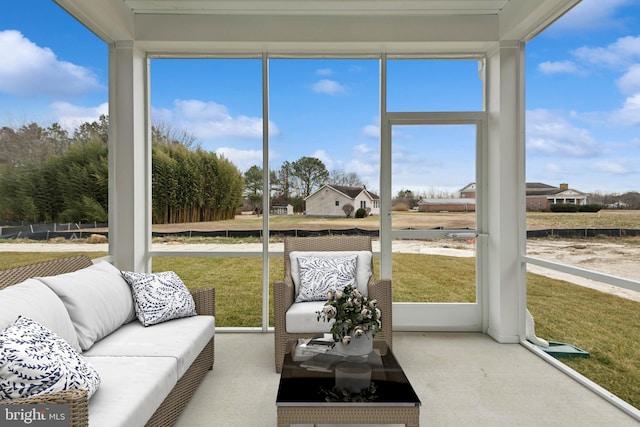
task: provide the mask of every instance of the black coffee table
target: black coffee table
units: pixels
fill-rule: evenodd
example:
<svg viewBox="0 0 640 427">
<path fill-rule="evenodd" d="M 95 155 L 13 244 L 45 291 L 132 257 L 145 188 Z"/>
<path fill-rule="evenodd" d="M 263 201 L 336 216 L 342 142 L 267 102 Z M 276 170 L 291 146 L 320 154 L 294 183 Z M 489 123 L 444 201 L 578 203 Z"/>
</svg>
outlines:
<svg viewBox="0 0 640 427">
<path fill-rule="evenodd" d="M 408 427 L 418 427 L 421 402 L 393 354 L 383 345 L 365 357 L 347 357 L 332 353 L 317 355 L 307 360 L 299 360 L 295 350 L 285 355 L 276 402 L 277 408 L 278 427 L 309 423 L 378 424 L 404 424 Z"/>
</svg>

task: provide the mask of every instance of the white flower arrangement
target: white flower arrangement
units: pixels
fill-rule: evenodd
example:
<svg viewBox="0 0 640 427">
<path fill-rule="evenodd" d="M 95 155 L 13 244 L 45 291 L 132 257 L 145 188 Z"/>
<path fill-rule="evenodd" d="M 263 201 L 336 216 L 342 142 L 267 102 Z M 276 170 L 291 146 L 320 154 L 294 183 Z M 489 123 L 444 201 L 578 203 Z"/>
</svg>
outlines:
<svg viewBox="0 0 640 427">
<path fill-rule="evenodd" d="M 329 291 L 328 296 L 328 300 L 325 304 L 322 310 L 317 312 L 317 320 L 323 319 L 325 321 L 335 320 L 330 329 L 333 336 L 334 341 L 348 345 L 352 339 L 357 339 L 363 337 L 369 333 L 373 338 L 381 328 L 381 313 L 377 306 L 377 300 L 374 299 L 370 300 L 366 297 L 355 287 L 348 285 L 343 290 Z"/>
</svg>

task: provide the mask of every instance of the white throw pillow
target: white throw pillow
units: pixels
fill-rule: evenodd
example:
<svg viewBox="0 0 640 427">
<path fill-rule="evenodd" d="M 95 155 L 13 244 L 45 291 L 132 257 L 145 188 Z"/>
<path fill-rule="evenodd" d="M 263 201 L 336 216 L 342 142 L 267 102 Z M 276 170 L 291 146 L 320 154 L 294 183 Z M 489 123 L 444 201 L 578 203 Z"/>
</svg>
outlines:
<svg viewBox="0 0 640 427">
<path fill-rule="evenodd" d="M 100 385 L 100 377 L 96 370 L 88 364 L 85 358 L 76 351 L 64 340 L 47 328 L 28 318 L 22 316 L 0 333 L 0 400 L 21 398 L 59 391 L 77 389 L 86 389 L 90 398 Z"/>
<path fill-rule="evenodd" d="M 295 290 L 295 294 L 298 295 L 300 282 L 299 273 L 299 268 L 297 260 L 298 256 L 314 256 L 324 258 L 331 258 L 341 256 L 357 255 L 356 272 L 356 286 L 361 293 L 366 296 L 368 295 L 368 283 L 373 273 L 372 268 L 372 257 L 373 255 L 371 251 L 293 251 L 289 253 L 291 269 L 291 274 L 294 284 Z"/>
<path fill-rule="evenodd" d="M 121 272 L 123 276 L 131 286 L 135 304 L 135 310 L 137 318 L 145 327 L 173 319 L 196 315 L 195 303 L 191 294 L 178 275 L 172 271 L 156 273 Z"/>
<path fill-rule="evenodd" d="M 15 322 L 20 315 L 30 318 L 48 328 L 66 341 L 77 351 L 81 350 L 73 324 L 66 308 L 60 299 L 48 286 L 36 279 L 29 279 L 25 281 L 8 287 L 0 291 L 0 330 Z"/>
<path fill-rule="evenodd" d="M 64 304 L 68 311 L 75 328 L 81 348 L 86 351 L 97 341 L 113 332 L 123 324 L 135 319 L 135 314 L 132 295 L 129 286 L 122 276 L 120 270 L 108 262 L 100 262 L 86 268 L 69 273 L 38 278 L 55 292 Z"/>
<path fill-rule="evenodd" d="M 330 290 L 334 291 L 343 289 L 347 285 L 355 286 L 356 278 L 356 269 L 357 255 L 355 255 L 326 258 L 313 256 L 305 257 L 300 255 L 298 258 L 300 282 L 299 290 L 295 302 L 318 301 L 327 300 L 327 295 Z"/>
</svg>

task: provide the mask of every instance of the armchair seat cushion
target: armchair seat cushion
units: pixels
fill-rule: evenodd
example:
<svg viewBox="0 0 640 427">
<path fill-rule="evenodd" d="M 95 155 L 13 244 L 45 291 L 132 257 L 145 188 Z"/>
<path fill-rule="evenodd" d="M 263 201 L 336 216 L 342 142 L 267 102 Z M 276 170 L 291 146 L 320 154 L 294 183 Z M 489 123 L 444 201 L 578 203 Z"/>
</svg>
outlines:
<svg viewBox="0 0 640 427">
<path fill-rule="evenodd" d="M 316 312 L 321 311 L 326 301 L 313 301 L 307 302 L 294 303 L 287 311 L 285 316 L 286 320 L 286 333 L 328 333 L 333 322 L 326 322 L 322 320 L 318 321 Z"/>
</svg>

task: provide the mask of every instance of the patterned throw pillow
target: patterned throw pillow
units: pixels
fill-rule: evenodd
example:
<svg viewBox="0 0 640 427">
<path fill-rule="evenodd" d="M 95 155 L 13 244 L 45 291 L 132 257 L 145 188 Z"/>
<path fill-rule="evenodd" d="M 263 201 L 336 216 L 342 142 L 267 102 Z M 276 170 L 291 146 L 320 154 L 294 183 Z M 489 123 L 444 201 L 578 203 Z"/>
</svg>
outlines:
<svg viewBox="0 0 640 427">
<path fill-rule="evenodd" d="M 77 389 L 86 389 L 90 398 L 100 386 L 100 377 L 96 370 L 87 363 L 86 359 L 75 350 L 63 339 L 42 325 L 26 317 L 20 316 L 16 321 L 3 330 L 0 334 L 0 400 L 11 399 L 33 396 L 58 391 Z"/>
<path fill-rule="evenodd" d="M 196 315 L 195 303 L 191 294 L 178 275 L 172 271 L 156 273 L 139 273 L 122 271 L 122 275 L 132 288 L 136 315 L 140 322 L 145 326 L 150 326 L 173 319 L 192 316 Z"/>
<path fill-rule="evenodd" d="M 295 301 L 298 302 L 327 300 L 327 295 L 329 290 L 340 290 L 349 285 L 355 285 L 356 275 L 357 255 L 328 258 L 311 256 L 309 257 L 298 257 L 300 284 L 298 294 Z"/>
</svg>

